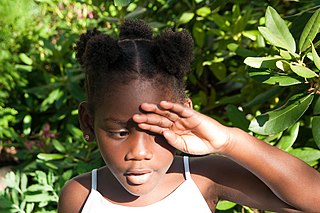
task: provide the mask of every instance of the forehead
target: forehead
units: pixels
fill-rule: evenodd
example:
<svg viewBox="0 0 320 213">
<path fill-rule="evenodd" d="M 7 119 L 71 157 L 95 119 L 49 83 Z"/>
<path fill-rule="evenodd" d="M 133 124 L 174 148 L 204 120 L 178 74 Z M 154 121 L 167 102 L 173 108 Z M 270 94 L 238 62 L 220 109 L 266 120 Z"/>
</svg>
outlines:
<svg viewBox="0 0 320 213">
<path fill-rule="evenodd" d="M 101 99 L 98 104 L 95 108 L 96 113 L 102 116 L 109 117 L 113 117 L 127 119 L 131 117 L 134 113 L 139 113 L 139 107 L 143 102 L 152 103 L 158 103 L 163 100 L 172 101 L 172 93 L 164 90 L 158 87 L 150 81 L 137 80 L 133 80 L 129 82 L 129 83 L 117 86 L 115 88 L 108 91 L 107 94 L 102 95 Z"/>
</svg>

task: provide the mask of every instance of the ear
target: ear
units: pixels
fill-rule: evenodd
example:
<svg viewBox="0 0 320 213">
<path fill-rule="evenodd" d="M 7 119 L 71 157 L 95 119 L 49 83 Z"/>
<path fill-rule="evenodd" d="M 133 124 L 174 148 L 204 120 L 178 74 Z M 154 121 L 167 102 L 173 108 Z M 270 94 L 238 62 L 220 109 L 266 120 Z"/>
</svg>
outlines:
<svg viewBox="0 0 320 213">
<path fill-rule="evenodd" d="M 184 105 L 185 106 L 190 108 L 193 109 L 193 104 L 191 99 L 189 98 L 185 98 Z"/>
<path fill-rule="evenodd" d="M 83 133 L 83 135 L 86 141 L 93 141 L 95 136 L 94 134 L 93 121 L 93 117 L 90 112 L 88 106 L 87 102 L 81 102 L 78 108 L 78 112 L 80 127 Z"/>
</svg>

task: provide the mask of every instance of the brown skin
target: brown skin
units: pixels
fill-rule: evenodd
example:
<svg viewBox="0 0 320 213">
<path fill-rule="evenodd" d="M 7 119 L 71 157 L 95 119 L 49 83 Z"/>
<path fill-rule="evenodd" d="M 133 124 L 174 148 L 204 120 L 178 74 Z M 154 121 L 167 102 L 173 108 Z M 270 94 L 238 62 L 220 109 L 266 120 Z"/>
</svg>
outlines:
<svg viewBox="0 0 320 213">
<path fill-rule="evenodd" d="M 80 121 L 83 132 L 90 135 L 91 141 L 95 137 L 106 166 L 98 169 L 98 191 L 108 200 L 117 204 L 129 206 L 142 206 L 154 203 L 162 199 L 172 192 L 184 181 L 183 172 L 183 165 L 181 157 L 174 155 L 175 148 L 187 153 L 207 156 L 190 158 L 190 166 L 193 179 L 202 193 L 213 213 L 219 198 L 260 209 L 266 209 L 279 212 L 320 212 L 320 188 L 316 187 L 320 181 L 319 173 L 298 159 L 280 150 L 261 141 L 238 129 L 226 127 L 206 116 L 191 109 L 189 100 L 183 105 L 161 100 L 172 100 L 171 94 L 164 94 L 148 82 L 135 80 L 124 86 L 120 86 L 114 93 L 105 98 L 103 103 L 96 107 L 94 116 L 89 113 L 86 103 L 82 103 L 79 108 Z M 80 212 L 90 192 L 91 184 L 91 173 L 86 173 L 71 180 L 66 184 L 62 191 L 59 202 L 59 212 Z M 149 173 L 148 178 L 137 179 L 129 177 L 132 171 L 140 173 Z"/>
</svg>

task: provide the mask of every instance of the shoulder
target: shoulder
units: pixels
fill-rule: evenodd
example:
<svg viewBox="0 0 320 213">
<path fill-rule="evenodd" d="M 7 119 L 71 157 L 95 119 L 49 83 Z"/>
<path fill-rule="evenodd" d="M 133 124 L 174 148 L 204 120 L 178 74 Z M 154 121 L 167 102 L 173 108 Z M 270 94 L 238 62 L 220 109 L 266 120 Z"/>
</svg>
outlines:
<svg viewBox="0 0 320 213">
<path fill-rule="evenodd" d="M 73 213 L 80 212 L 90 192 L 91 186 L 91 172 L 90 172 L 78 176 L 73 178 L 67 182 L 66 183 L 62 189 L 61 193 L 60 194 L 58 208 L 58 212 L 68 212 Z"/>
</svg>

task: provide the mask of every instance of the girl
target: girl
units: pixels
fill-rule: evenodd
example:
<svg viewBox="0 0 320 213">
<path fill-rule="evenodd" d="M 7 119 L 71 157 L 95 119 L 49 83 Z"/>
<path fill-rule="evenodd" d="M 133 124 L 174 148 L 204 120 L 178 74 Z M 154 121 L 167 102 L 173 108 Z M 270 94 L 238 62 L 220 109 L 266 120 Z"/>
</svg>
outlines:
<svg viewBox="0 0 320 213">
<path fill-rule="evenodd" d="M 67 183 L 61 193 L 59 204 L 59 212 L 117 212 L 194 212 L 201 213 L 214 212 L 218 201 L 224 199 L 255 208 L 281 212 L 320 212 L 320 176 L 318 172 L 300 160 L 280 150 L 261 141 L 239 129 L 224 126 L 211 118 L 193 110 L 191 101 L 185 95 L 184 77 L 189 70 L 192 58 L 193 39 L 186 31 L 178 32 L 168 30 L 154 39 L 151 29 L 142 21 L 127 21 L 121 26 L 119 41 L 94 30 L 81 36 L 76 48 L 78 61 L 85 71 L 85 80 L 87 101 L 80 104 L 79 109 L 80 126 L 87 141 L 96 140 L 106 166 L 74 178 Z M 197 157 L 187 157 L 175 156 L 176 149 L 191 155 L 200 155 Z"/>
</svg>

